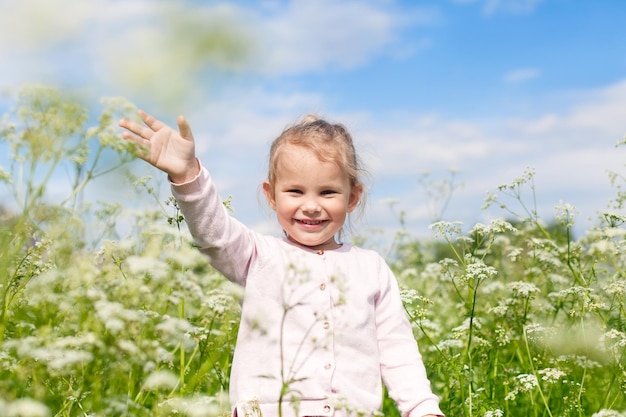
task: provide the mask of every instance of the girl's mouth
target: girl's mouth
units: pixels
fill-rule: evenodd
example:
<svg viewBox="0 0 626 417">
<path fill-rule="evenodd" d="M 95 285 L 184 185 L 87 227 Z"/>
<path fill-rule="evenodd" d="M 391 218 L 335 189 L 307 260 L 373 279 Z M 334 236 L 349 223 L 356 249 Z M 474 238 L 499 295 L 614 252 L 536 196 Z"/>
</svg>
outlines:
<svg viewBox="0 0 626 417">
<path fill-rule="evenodd" d="M 327 222 L 326 220 L 316 220 L 298 219 L 294 219 L 296 222 L 302 225 L 309 226 L 317 226 L 323 224 Z"/>
</svg>

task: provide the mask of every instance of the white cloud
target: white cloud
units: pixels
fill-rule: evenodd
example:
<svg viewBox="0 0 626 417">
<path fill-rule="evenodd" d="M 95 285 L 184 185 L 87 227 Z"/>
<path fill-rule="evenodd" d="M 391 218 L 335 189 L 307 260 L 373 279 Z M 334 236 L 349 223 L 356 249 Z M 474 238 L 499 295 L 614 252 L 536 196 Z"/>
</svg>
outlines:
<svg viewBox="0 0 626 417">
<path fill-rule="evenodd" d="M 207 5 L 174 3 L 163 0 L 95 0 L 87 2 L 76 0 L 24 0 L 20 2 L 0 2 L 0 52 L 6 65 L 0 68 L 0 80 L 8 87 L 30 82 L 49 82 L 62 85 L 81 85 L 95 95 L 122 94 L 132 99 L 138 97 L 171 109 L 205 93 L 211 87 L 203 85 L 207 80 L 218 81 L 221 69 L 273 76 L 290 75 L 324 71 L 330 69 L 345 70 L 364 65 L 381 56 L 404 59 L 430 46 L 430 40 L 425 37 L 408 42 L 401 42 L 401 32 L 410 26 L 431 24 L 439 18 L 434 10 L 412 8 L 400 10 L 387 2 L 331 1 L 290 1 L 277 7 L 275 2 L 264 2 L 259 5 L 242 7 L 227 2 Z M 211 35 L 221 30 L 221 44 Z"/>
<path fill-rule="evenodd" d="M 445 219 L 463 221 L 469 226 L 477 221 L 486 221 L 493 216 L 508 217 L 507 213 L 496 208 L 484 213 L 482 208 L 487 191 L 496 192 L 499 185 L 506 184 L 521 176 L 527 167 L 535 168 L 535 193 L 526 190 L 524 203 L 537 210 L 546 222 L 552 218 L 555 205 L 562 200 L 574 205 L 582 212 L 578 225 L 580 234 L 587 228 L 598 210 L 605 208 L 614 191 L 609 184 L 607 170 L 624 172 L 624 149 L 616 150 L 614 145 L 626 132 L 626 116 L 621 97 L 625 96 L 626 81 L 595 90 L 566 95 L 565 105 L 554 107 L 551 99 L 549 104 L 537 102 L 537 107 L 548 106 L 537 116 L 492 119 L 488 121 L 467 119 L 451 120 L 444 115 L 398 114 L 345 114 L 340 116 L 351 130 L 361 154 L 372 175 L 373 186 L 368 202 L 366 226 L 395 230 L 400 226 L 388 205 L 381 201 L 396 199 L 395 212 L 405 211 L 407 228 L 421 235 L 429 235 L 427 225 L 432 221 L 440 202 L 429 200 L 419 182 L 420 176 L 428 171 L 434 181 L 448 177 L 450 168 L 460 167 L 455 180 L 459 188 L 453 192 L 451 204 L 445 213 Z"/>
<path fill-rule="evenodd" d="M 543 0 L 452 0 L 453 3 L 464 5 L 477 3 L 482 5 L 484 14 L 490 16 L 498 13 L 521 14 L 527 14 L 533 12 Z"/>
<path fill-rule="evenodd" d="M 88 21 L 93 18 L 98 9 L 97 4 L 94 8 L 87 2 L 79 0 L 65 0 L 54 2 L 43 0 L 25 0 L 21 1 L 10 1 L 0 2 L 0 25 L 3 34 L 0 38 L 0 49 L 1 53 L 21 51 L 29 52 L 53 45 L 57 45 L 70 40 L 86 29 Z"/>
<path fill-rule="evenodd" d="M 92 90 L 95 95 L 108 95 L 101 92 L 123 91 L 126 96 L 143 97 L 153 101 L 159 101 L 163 106 L 184 101 L 198 92 L 198 83 L 206 68 L 231 69 L 239 65 L 249 42 L 244 22 L 244 13 L 227 3 L 207 6 L 188 6 L 163 0 L 95 0 L 87 2 L 78 0 L 60 0 L 53 2 L 42 0 L 26 0 L 19 2 L 0 2 L 0 53 L 5 64 L 0 69 L 0 78 L 6 87 L 35 82 L 47 82 Z"/>
<path fill-rule="evenodd" d="M 527 14 L 533 12 L 543 0 L 485 0 L 484 11 L 485 15 L 491 15 L 502 12 L 504 13 L 519 14 Z"/>
<path fill-rule="evenodd" d="M 367 63 L 375 57 L 388 54 L 403 57 L 409 52 L 428 46 L 428 40 L 423 40 L 412 47 L 398 43 L 400 31 L 413 24 L 428 24 L 438 18 L 432 10 L 423 10 L 405 11 L 402 15 L 388 7 L 376 7 L 375 2 L 338 2 L 326 0 L 319 1 L 294 1 L 267 19 L 257 21 L 260 26 L 258 33 L 262 34 L 261 47 L 258 58 L 257 69 L 265 73 L 274 75 L 285 74 L 293 74 L 331 69 L 351 69 Z"/>
<path fill-rule="evenodd" d="M 375 119 L 363 121 L 357 127 L 356 142 L 364 148 L 363 157 L 376 176 L 392 177 L 400 175 L 417 175 L 422 172 L 458 169 L 463 172 L 466 168 L 479 164 L 494 157 L 506 157 L 519 154 L 526 147 L 522 144 L 504 139 L 497 131 L 472 120 L 447 120 L 444 115 L 427 116 L 411 115 L 389 118 L 377 115 Z M 385 123 L 390 118 L 391 123 Z"/>
<path fill-rule="evenodd" d="M 397 228 L 388 206 L 377 200 L 393 198 L 398 199 L 397 210 L 406 210 L 410 228 L 425 231 L 433 213 L 418 181 L 424 171 L 430 171 L 434 179 L 449 175 L 447 170 L 458 167 L 457 181 L 465 185 L 454 193 L 451 205 L 446 213 L 449 220 L 480 221 L 483 215 L 481 208 L 487 191 L 495 191 L 499 185 L 509 183 L 529 166 L 535 167 L 538 205 L 541 215 L 548 219 L 552 216 L 554 206 L 560 199 L 572 203 L 588 216 L 593 216 L 596 210 L 601 209 L 612 193 L 606 174 L 607 169 L 620 170 L 624 157 L 613 146 L 626 132 L 624 109 L 620 98 L 626 95 L 626 81 L 591 91 L 565 94 L 566 99 L 555 108 L 551 98 L 545 103 L 537 102 L 537 109 L 544 105 L 546 109 L 536 116 L 480 120 L 447 118 L 445 114 L 432 115 L 413 113 L 393 114 L 333 113 L 331 118 L 347 124 L 371 175 L 373 187 L 368 206 L 368 225 Z M 297 115 L 317 108 L 323 116 L 327 104 L 321 96 L 299 92 L 288 95 L 254 90 L 229 92 L 228 99 L 213 101 L 192 117 L 200 122 L 194 130 L 202 134 L 211 145 L 202 156 L 212 170 L 224 196 L 233 195 L 238 217 L 246 223 L 266 229 L 273 222 L 256 198 L 258 186 L 263 179 L 269 143 L 287 125 L 296 121 Z"/>
<path fill-rule="evenodd" d="M 508 83 L 517 83 L 526 81 L 531 80 L 537 78 L 541 75 L 541 71 L 535 68 L 524 68 L 520 69 L 513 70 L 504 75 L 504 81 Z"/>
</svg>

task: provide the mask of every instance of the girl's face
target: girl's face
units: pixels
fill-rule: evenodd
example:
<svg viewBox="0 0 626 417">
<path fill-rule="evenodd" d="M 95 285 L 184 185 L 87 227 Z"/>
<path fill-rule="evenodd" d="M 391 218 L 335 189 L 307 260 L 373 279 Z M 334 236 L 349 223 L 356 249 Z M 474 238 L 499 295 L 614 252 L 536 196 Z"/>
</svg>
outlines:
<svg viewBox="0 0 626 417">
<path fill-rule="evenodd" d="M 290 240 L 313 249 L 333 249 L 338 247 L 335 237 L 344 224 L 347 214 L 357 206 L 362 192 L 362 186 L 351 187 L 349 179 L 345 172 L 333 163 L 320 161 L 313 151 L 302 146 L 287 145 L 281 151 L 277 162 L 276 181 L 273 187 L 266 181 L 263 185 L 264 192 L 272 209 L 276 211 L 278 221 Z"/>
</svg>

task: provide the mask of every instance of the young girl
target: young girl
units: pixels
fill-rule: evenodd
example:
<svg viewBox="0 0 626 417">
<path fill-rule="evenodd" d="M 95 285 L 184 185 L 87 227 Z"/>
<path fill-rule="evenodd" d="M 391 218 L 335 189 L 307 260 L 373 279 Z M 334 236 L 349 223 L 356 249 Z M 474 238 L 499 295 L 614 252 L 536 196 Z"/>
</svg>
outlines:
<svg viewBox="0 0 626 417">
<path fill-rule="evenodd" d="M 266 417 L 325 416 L 373 416 L 381 409 L 382 380 L 404 417 L 443 416 L 438 406 L 438 398 L 433 394 L 409 323 L 404 312 L 397 283 L 390 269 L 377 253 L 337 241 L 347 216 L 359 205 L 364 190 L 358 175 L 360 170 L 352 139 L 344 126 L 309 117 L 284 131 L 271 145 L 268 178 L 263 183 L 263 191 L 284 232 L 284 238 L 264 236 L 254 232 L 229 216 L 220 199 L 209 173 L 196 158 L 191 130 L 182 115 L 177 119 L 179 132 L 141 111 L 145 126 L 125 120 L 120 121 L 124 138 L 135 142 L 144 148 L 142 158 L 169 175 L 172 190 L 197 245 L 210 259 L 211 264 L 229 279 L 245 287 L 240 327 L 231 371 L 230 394 L 234 416 L 262 415 Z"/>
</svg>

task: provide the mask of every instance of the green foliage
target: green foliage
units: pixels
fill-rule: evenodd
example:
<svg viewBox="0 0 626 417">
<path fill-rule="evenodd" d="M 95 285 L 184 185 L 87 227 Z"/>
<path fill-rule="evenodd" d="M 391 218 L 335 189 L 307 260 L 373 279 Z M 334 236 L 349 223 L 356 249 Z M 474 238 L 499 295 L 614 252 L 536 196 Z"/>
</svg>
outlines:
<svg viewBox="0 0 626 417">
<path fill-rule="evenodd" d="M 547 227 L 541 222 L 533 205 L 526 206 L 524 190 L 534 195 L 533 173 L 528 171 L 510 184 L 499 187 L 499 194 L 488 196 L 488 204 L 500 203 L 500 207 L 517 219 L 513 223 L 495 219 L 490 225 L 476 224 L 465 234 L 459 222 L 436 222 L 432 227 L 440 241 L 427 243 L 405 242 L 400 247 L 395 268 L 404 286 L 405 306 L 411 318 L 435 389 L 442 397 L 442 409 L 454 416 L 605 416 L 622 414 L 610 410 L 626 410 L 626 319 L 625 310 L 626 294 L 624 238 L 626 231 L 621 227 L 624 217 L 613 213 L 603 213 L 604 220 L 577 241 L 572 238 L 575 208 L 562 202 L 556 209 L 556 222 Z M 500 201 L 507 198 L 517 204 L 512 207 Z"/>
<path fill-rule="evenodd" d="M 239 296 L 193 247 L 190 237 L 181 231 L 182 218 L 172 200 L 161 206 L 161 212 L 144 212 L 133 218 L 130 235 L 123 240 L 102 240 L 123 212 L 119 204 L 105 203 L 95 210 L 82 203 L 81 195 L 90 182 L 127 164 L 136 150 L 116 133 L 116 121 L 134 109 L 122 99 L 103 100 L 105 107 L 94 126 L 87 126 L 88 112 L 77 101 L 51 88 L 26 88 L 17 97 L 15 111 L 4 116 L 1 139 L 11 152 L 9 170 L 2 169 L 4 181 L 15 198 L 17 213 L 1 210 L 0 228 L 0 409 L 12 416 L 145 416 L 183 414 L 192 408 L 197 415 L 215 415 L 229 409 L 226 391 L 232 350 L 238 326 Z M 59 202 L 49 202 L 48 186 L 58 171 L 72 172 L 66 197 Z M 91 233 L 99 244 L 93 249 L 87 240 L 85 218 L 94 215 Z M 136 180 L 137 188 L 145 187 L 146 180 Z"/>
</svg>

